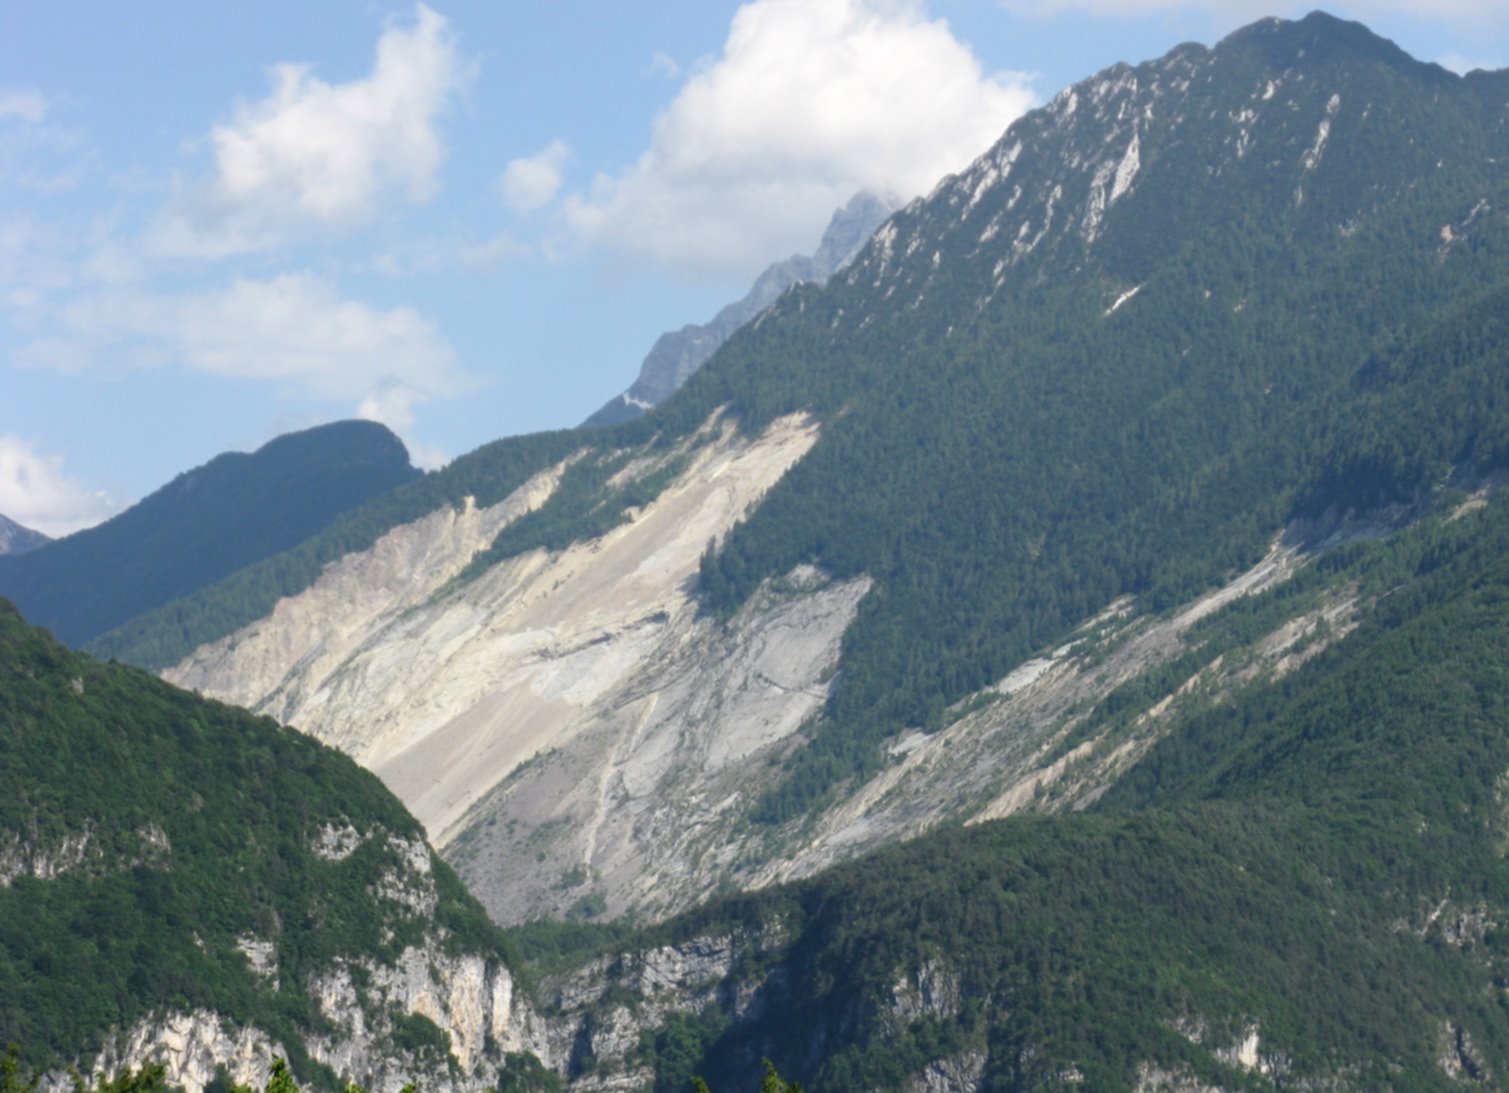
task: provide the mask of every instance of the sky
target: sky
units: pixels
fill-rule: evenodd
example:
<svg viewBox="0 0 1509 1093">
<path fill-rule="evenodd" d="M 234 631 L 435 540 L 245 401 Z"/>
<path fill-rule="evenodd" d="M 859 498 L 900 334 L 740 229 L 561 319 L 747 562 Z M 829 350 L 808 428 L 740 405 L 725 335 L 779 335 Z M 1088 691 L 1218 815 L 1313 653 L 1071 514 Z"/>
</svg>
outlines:
<svg viewBox="0 0 1509 1093">
<path fill-rule="evenodd" d="M 832 211 L 862 187 L 905 201 L 984 152 L 1019 114 L 1113 62 L 1150 60 L 1185 40 L 1210 44 L 1261 15 L 1300 16 L 1314 4 L 1223 0 L 562 0 L 542 5 L 500 0 L 275 0 L 210 5 L 198 0 L 0 0 L 0 513 L 54 536 L 94 524 L 224 450 L 252 450 L 280 433 L 355 416 L 383 421 L 403 438 L 418 466 L 433 467 L 500 436 L 573 426 L 630 383 L 659 333 L 710 318 L 772 261 L 813 250 Z M 1460 70 L 1509 66 L 1509 0 L 1350 0 L 1327 9 L 1364 22 L 1417 57 Z"/>
</svg>

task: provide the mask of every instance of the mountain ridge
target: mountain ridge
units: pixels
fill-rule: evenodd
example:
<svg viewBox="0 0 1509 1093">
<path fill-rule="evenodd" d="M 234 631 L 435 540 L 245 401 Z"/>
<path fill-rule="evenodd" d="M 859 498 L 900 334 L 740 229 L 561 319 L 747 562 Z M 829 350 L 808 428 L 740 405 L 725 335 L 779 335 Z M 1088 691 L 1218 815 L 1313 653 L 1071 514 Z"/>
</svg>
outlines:
<svg viewBox="0 0 1509 1093">
<path fill-rule="evenodd" d="M 253 453 L 228 452 L 184 473 L 113 518 L 21 556 L 0 558 L 0 593 L 14 600 L 26 616 L 72 645 L 81 645 L 131 618 L 192 593 L 258 560 L 297 545 L 348 509 L 418 477 L 399 438 L 376 422 L 347 420 L 276 437 Z"/>
<path fill-rule="evenodd" d="M 835 212 L 812 256 L 796 255 L 766 267 L 743 298 L 724 307 L 706 324 L 689 324 L 659 337 L 642 363 L 640 373 L 630 388 L 589 417 L 584 425 L 608 425 L 631 420 L 666 399 L 732 335 L 796 283 L 822 284 L 845 266 L 897 205 L 863 190 Z"/>
<path fill-rule="evenodd" d="M 1452 77 L 1331 16 L 1315 15 L 1098 73 L 1020 119 L 985 156 L 894 216 L 827 286 L 796 286 L 738 332 L 667 401 L 631 423 L 499 442 L 357 510 L 293 553 L 255 566 L 266 599 L 234 605 L 237 575 L 141 628 L 181 681 L 303 723 L 366 760 L 432 821 L 446 857 L 534 965 L 541 1024 L 519 1040 L 575 1089 L 684 1088 L 695 1073 L 733 1090 L 758 1084 L 761 1057 L 822 1090 L 1489 1088 L 1509 1072 L 1509 869 L 1509 681 L 1497 654 L 1509 640 L 1509 272 L 1509 80 Z M 73 692 L 65 671 L 48 675 L 62 710 Z M 427 1025 L 406 1022 L 410 1043 L 440 1045 Z"/>
<path fill-rule="evenodd" d="M 1060 649 L 1120 641 L 1147 652 L 1116 671 L 1175 672 L 1194 651 L 1160 616 L 1237 594 L 1270 568 L 1286 576 L 1319 564 L 1302 528 L 1394 523 L 1376 513 L 1424 505 L 1442 483 L 1492 473 L 1509 455 L 1497 409 L 1509 332 L 1493 315 L 1509 291 L 1509 193 L 1492 160 L 1506 136 L 1466 80 L 1397 59 L 1336 20 L 1317 16 L 1095 75 L 1020 119 L 984 157 L 893 217 L 827 286 L 795 287 L 741 331 L 664 404 L 630 424 L 551 438 L 551 457 L 573 460 L 535 510 L 508 526 L 445 587 L 373 626 L 340 624 L 310 584 L 284 619 L 325 617 L 345 652 L 327 660 L 320 630 L 264 617 L 179 661 L 174 679 L 284 715 L 322 734 L 343 718 L 340 745 L 363 754 L 362 724 L 446 762 L 403 766 L 385 750 L 383 773 L 443 829 L 431 831 L 495 915 L 508 922 L 545 912 L 667 915 L 718 885 L 741 887 L 797 876 L 940 824 L 1035 807 L 1041 793 L 1091 800 L 1151 743 L 1153 730 L 1103 762 L 1090 754 L 1121 722 L 1087 717 L 1112 689 L 1135 682 Z M 755 495 L 705 445 L 760 445 L 767 429 L 809 421 L 811 447 Z M 638 559 L 679 566 L 659 608 L 627 613 L 609 595 L 627 542 Z M 1232 646 L 1257 663 L 1284 662 L 1282 627 L 1352 627 L 1344 596 L 1262 633 Z M 679 497 L 743 497 L 691 541 L 662 530 Z M 437 770 L 491 771 L 445 811 L 418 804 Z M 1065 692 L 1007 685 L 1032 663 Z M 254 664 L 270 644 L 286 653 L 269 679 Z M 1364 172 L 1357 163 L 1394 144 L 1407 150 Z"/>
</svg>

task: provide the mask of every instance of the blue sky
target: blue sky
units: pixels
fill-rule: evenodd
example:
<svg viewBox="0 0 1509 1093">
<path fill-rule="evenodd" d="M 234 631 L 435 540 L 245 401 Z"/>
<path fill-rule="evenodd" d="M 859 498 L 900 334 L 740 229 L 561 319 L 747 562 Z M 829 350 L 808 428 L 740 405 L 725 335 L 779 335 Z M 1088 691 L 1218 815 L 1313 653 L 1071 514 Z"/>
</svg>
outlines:
<svg viewBox="0 0 1509 1093">
<path fill-rule="evenodd" d="M 249 450 L 284 431 L 360 414 L 389 423 L 431 467 L 499 436 L 573 425 L 628 384 L 658 333 L 709 317 L 767 263 L 814 246 L 830 212 L 860 186 L 910 198 L 985 150 L 1016 115 L 1115 60 L 1145 61 L 1188 39 L 1209 43 L 1262 14 L 1302 15 L 1307 5 L 1208 0 L 666 0 L 650 3 L 334 0 L 207 5 L 197 0 L 149 0 L 145 4 L 0 0 L 0 512 L 53 535 L 89 525 L 225 449 Z M 1418 57 L 1460 69 L 1509 65 L 1509 0 L 1358 0 L 1329 9 L 1365 22 Z"/>
</svg>

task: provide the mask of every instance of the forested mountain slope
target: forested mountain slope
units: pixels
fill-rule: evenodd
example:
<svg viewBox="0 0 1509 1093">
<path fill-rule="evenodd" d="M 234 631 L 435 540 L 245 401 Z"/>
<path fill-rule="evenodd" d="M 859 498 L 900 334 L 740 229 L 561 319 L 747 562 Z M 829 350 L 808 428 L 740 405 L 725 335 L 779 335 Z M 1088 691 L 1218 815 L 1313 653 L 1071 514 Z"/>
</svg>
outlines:
<svg viewBox="0 0 1509 1093">
<path fill-rule="evenodd" d="M 850 267 L 823 287 L 797 288 L 734 338 L 663 405 L 628 425 L 500 442 L 345 518 L 308 544 L 106 636 L 96 648 L 162 666 L 208 641 L 172 671 L 188 685 L 277 713 L 379 766 L 502 919 L 570 909 L 669 913 L 718 884 L 744 887 L 795 875 L 952 819 L 1007 814 L 1053 786 L 1091 798 L 1153 742 L 1151 733 L 1074 786 L 1060 777 L 1109 722 L 1085 722 L 1087 710 L 1143 670 L 1178 671 L 1204 604 L 1307 569 L 1327 536 L 1368 534 L 1409 519 L 1447 481 L 1477 482 L 1505 463 L 1509 292 L 1509 78 L 1455 75 L 1412 59 L 1360 26 L 1317 14 L 1298 22 L 1261 21 L 1209 49 L 1183 45 L 1158 61 L 1109 69 L 1019 120 L 979 162 L 892 218 Z M 1335 630 L 1356 624 L 1339 593 L 1316 608 Z M 1232 640 L 1255 657 L 1279 631 Z"/>
<path fill-rule="evenodd" d="M 618 937 L 582 971 L 556 980 L 556 1007 L 585 1020 L 594 1037 L 576 1059 L 584 1072 L 673 1089 L 678 1075 L 705 1074 L 716 1088 L 752 1089 L 762 1056 L 811 1089 L 851 1089 L 1392 1090 L 1500 1088 L 1509 1069 L 1509 1016 L 1505 1010 L 1509 753 L 1509 504 L 1503 501 L 1332 554 L 1327 579 L 1343 579 L 1378 606 L 1354 632 L 1277 680 L 1265 674 L 1187 707 L 1159 743 L 1084 814 L 1021 817 L 944 830 L 794 885 L 713 903 L 646 933 Z M 540 925 L 523 933 L 526 950 L 543 957 L 573 942 L 568 930 Z M 1252 618 L 1296 594 L 1283 585 L 1236 610 Z M 631 1036 L 651 1013 L 654 1029 Z"/>
<path fill-rule="evenodd" d="M 822 284 L 851 260 L 898 204 L 862 190 L 835 213 L 813 255 L 796 255 L 767 267 L 743 298 L 726 306 L 706 324 L 691 324 L 661 335 L 646 356 L 634 383 L 587 419 L 586 425 L 606 425 L 631 420 L 664 400 L 685 382 L 731 335 L 754 318 L 793 285 L 800 283 Z"/>
<path fill-rule="evenodd" d="M 195 592 L 244 567 L 299 544 L 351 508 L 418 477 L 401 442 L 381 424 L 349 420 L 278 437 L 253 453 L 226 453 L 182 475 L 109 521 L 21 555 L 0 557 L 0 593 L 15 601 L 29 620 L 76 647 L 139 614 Z"/>
<path fill-rule="evenodd" d="M 347 758 L 275 723 L 174 689 L 140 670 L 102 663 L 65 649 L 0 601 L 0 991 L 0 1041 L 23 1045 L 27 1063 L 59 1072 L 64 1063 L 113 1070 L 154 1060 L 172 1063 L 171 1081 L 198 1089 L 224 1066 L 236 1080 L 264 1083 L 274 1056 L 290 1059 L 298 1075 L 328 1089 L 350 1079 L 385 1090 L 416 1077 L 434 1089 L 480 1089 L 491 1080 L 506 1051 L 535 1046 L 539 1036 L 494 929 L 449 868 L 433 857 L 416 822 L 376 779 Z"/>
</svg>

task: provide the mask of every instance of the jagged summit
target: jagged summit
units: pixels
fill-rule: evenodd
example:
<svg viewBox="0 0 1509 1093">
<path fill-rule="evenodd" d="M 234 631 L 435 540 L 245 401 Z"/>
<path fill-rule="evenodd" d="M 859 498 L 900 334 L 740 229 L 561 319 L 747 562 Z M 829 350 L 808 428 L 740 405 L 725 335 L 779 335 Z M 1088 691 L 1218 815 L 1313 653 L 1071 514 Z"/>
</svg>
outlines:
<svg viewBox="0 0 1509 1093">
<path fill-rule="evenodd" d="M 836 211 L 812 256 L 795 255 L 764 270 L 744 298 L 723 308 L 708 324 L 691 324 L 660 336 L 643 362 L 636 383 L 592 415 L 584 424 L 597 426 L 630 420 L 667 398 L 731 336 L 795 283 L 823 284 L 852 259 L 899 203 L 862 190 Z"/>
</svg>

